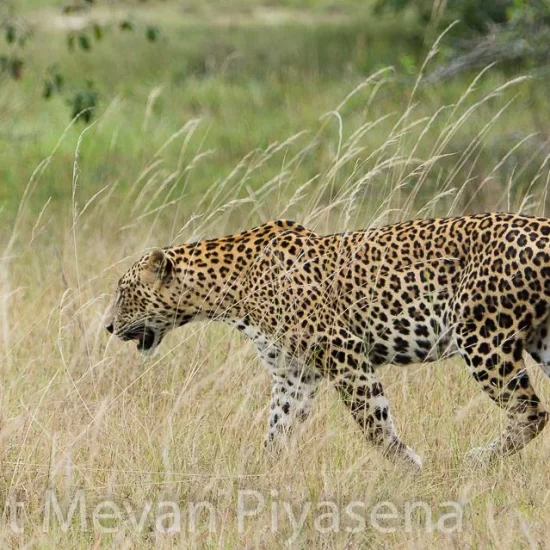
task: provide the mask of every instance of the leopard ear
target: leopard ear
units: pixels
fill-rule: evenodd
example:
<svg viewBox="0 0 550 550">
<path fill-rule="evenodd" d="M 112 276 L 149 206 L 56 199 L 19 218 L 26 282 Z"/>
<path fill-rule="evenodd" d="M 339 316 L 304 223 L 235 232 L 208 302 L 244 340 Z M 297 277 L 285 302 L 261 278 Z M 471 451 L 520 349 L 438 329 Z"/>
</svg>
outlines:
<svg viewBox="0 0 550 550">
<path fill-rule="evenodd" d="M 172 260 L 168 257 L 164 251 L 160 249 L 155 249 L 150 254 L 147 263 L 148 270 L 154 275 L 157 280 L 160 280 L 165 283 L 169 282 L 171 279 L 174 266 Z"/>
</svg>

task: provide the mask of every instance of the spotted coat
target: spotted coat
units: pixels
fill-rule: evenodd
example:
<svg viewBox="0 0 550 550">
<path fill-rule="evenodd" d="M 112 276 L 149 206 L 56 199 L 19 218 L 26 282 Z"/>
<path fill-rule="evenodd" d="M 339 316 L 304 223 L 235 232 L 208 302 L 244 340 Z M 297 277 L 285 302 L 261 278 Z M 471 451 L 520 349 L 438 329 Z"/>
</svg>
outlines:
<svg viewBox="0 0 550 550">
<path fill-rule="evenodd" d="M 151 352 L 169 330 L 200 318 L 227 322 L 253 340 L 273 379 L 267 445 L 276 448 L 285 443 L 292 428 L 307 417 L 320 379 L 331 379 L 365 435 L 389 457 L 420 467 L 420 457 L 398 437 L 377 371 L 379 365 L 428 362 L 458 354 L 464 359 L 474 379 L 492 400 L 507 411 L 510 423 L 492 443 L 473 452 L 473 456 L 484 459 L 509 454 L 523 447 L 541 431 L 549 418 L 533 389 L 523 361 L 523 351 L 528 352 L 550 375 L 550 220 L 506 213 L 494 213 L 461 217 L 415 220 L 372 229 L 321 236 L 291 221 L 277 220 L 236 235 L 156 250 L 140 259 L 120 280 L 106 328 L 125 340 L 136 339 L 141 352 Z"/>
</svg>

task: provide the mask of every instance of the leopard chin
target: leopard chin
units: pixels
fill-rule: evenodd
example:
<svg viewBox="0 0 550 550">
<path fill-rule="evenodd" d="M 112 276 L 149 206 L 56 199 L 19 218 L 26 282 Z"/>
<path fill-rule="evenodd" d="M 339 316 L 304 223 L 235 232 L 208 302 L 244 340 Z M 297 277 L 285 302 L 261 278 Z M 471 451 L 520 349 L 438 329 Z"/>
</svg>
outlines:
<svg viewBox="0 0 550 550">
<path fill-rule="evenodd" d="M 159 346 L 157 345 L 147 349 L 143 348 L 140 348 L 138 344 L 138 350 L 140 354 L 143 358 L 151 358 L 156 356 L 159 355 Z"/>
</svg>

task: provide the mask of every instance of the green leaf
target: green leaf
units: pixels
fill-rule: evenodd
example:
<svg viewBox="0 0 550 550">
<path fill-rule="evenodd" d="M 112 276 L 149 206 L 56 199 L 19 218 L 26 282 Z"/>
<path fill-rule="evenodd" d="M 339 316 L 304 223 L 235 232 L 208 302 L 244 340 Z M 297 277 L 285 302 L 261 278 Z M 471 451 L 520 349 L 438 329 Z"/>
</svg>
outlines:
<svg viewBox="0 0 550 550">
<path fill-rule="evenodd" d="M 88 89 L 78 90 L 69 101 L 69 103 L 72 107 L 72 118 L 78 118 L 87 124 L 92 120 L 97 103 L 97 94 L 93 87 L 93 82 L 87 82 Z"/>
<path fill-rule="evenodd" d="M 75 43 L 75 36 L 73 33 L 69 33 L 67 37 L 67 45 L 69 52 L 70 52 L 74 51 Z"/>
<path fill-rule="evenodd" d="M 53 76 L 53 84 L 57 92 L 61 92 L 64 84 L 64 78 L 62 74 L 58 72 L 56 72 Z"/>
<path fill-rule="evenodd" d="M 399 58 L 399 62 L 405 73 L 412 75 L 416 74 L 417 69 L 416 68 L 415 58 L 411 55 L 403 54 Z"/>
<path fill-rule="evenodd" d="M 52 96 L 54 92 L 54 87 L 51 81 L 47 79 L 44 83 L 44 87 L 42 97 L 45 99 L 50 99 Z"/>
<path fill-rule="evenodd" d="M 146 30 L 146 37 L 148 41 L 152 42 L 156 41 L 160 32 L 158 28 L 158 27 L 150 25 L 149 25 Z"/>
<path fill-rule="evenodd" d="M 101 41 L 103 37 L 103 30 L 101 26 L 99 24 L 95 23 L 93 25 L 93 30 L 94 36 L 97 41 Z"/>
<path fill-rule="evenodd" d="M 119 25 L 120 30 L 125 31 L 132 31 L 134 30 L 134 26 L 132 22 L 130 20 L 126 19 L 126 20 L 121 21 Z"/>
<path fill-rule="evenodd" d="M 22 59 L 18 58 L 12 58 L 9 64 L 9 68 L 12 78 L 16 80 L 20 80 L 22 75 L 22 70 L 24 63 Z"/>
<path fill-rule="evenodd" d="M 11 24 L 7 24 L 5 28 L 6 30 L 6 41 L 9 45 L 10 44 L 14 43 L 16 39 L 16 31 L 15 27 Z"/>
<path fill-rule="evenodd" d="M 75 118 L 79 116 L 83 109 L 82 108 L 83 101 L 82 100 L 82 94 L 78 91 L 73 97 L 71 101 L 73 109 L 72 110 L 72 118 Z"/>
<path fill-rule="evenodd" d="M 83 33 L 80 33 L 78 37 L 79 45 L 82 50 L 86 51 L 90 51 L 91 49 L 91 44 L 89 39 L 87 35 Z"/>
</svg>

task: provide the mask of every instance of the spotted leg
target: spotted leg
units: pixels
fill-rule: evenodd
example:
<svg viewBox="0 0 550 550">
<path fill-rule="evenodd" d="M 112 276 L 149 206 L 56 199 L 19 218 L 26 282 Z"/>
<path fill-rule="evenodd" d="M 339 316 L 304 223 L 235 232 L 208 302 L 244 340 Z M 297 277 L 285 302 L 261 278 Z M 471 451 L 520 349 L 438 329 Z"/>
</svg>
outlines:
<svg viewBox="0 0 550 550">
<path fill-rule="evenodd" d="M 531 331 L 526 341 L 525 347 L 527 351 L 539 365 L 547 377 L 550 377 L 550 316 L 545 322 L 535 329 Z"/>
<path fill-rule="evenodd" d="M 544 409 L 530 382 L 522 357 L 524 344 L 518 334 L 501 334 L 490 335 L 487 329 L 478 333 L 475 323 L 469 325 L 464 323 L 457 328 L 457 345 L 468 366 L 473 377 L 495 403 L 507 411 L 508 421 L 506 428 L 495 440 L 485 447 L 472 450 L 469 454 L 470 458 L 485 462 L 501 456 L 512 454 L 521 449 L 541 432 L 548 420 L 548 414 Z M 495 347 L 495 337 L 500 341 Z M 483 326 L 493 328 L 490 323 Z"/>
<path fill-rule="evenodd" d="M 287 355 L 274 345 L 260 349 L 260 353 L 272 377 L 272 386 L 268 428 L 265 443 L 265 447 L 272 452 L 276 452 L 288 444 L 290 435 L 295 429 L 297 424 L 304 422 L 311 412 L 314 397 L 321 379 L 320 373 L 294 358 Z"/>
<path fill-rule="evenodd" d="M 332 379 L 356 421 L 369 441 L 381 449 L 384 455 L 396 462 L 404 462 L 416 469 L 422 466 L 421 458 L 400 439 L 396 432 L 389 408 L 389 404 L 377 375 L 364 353 L 364 345 L 363 341 L 342 328 L 341 330 L 320 335 L 312 347 L 313 358 L 319 370 Z"/>
</svg>

